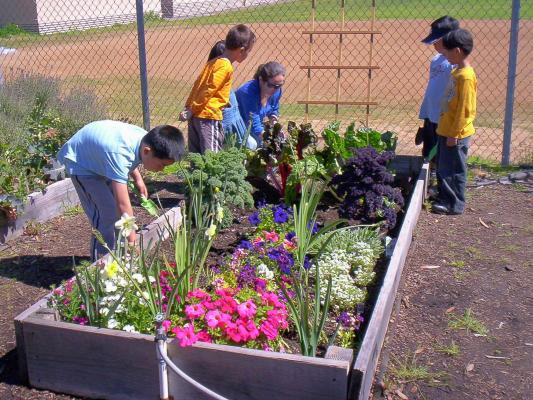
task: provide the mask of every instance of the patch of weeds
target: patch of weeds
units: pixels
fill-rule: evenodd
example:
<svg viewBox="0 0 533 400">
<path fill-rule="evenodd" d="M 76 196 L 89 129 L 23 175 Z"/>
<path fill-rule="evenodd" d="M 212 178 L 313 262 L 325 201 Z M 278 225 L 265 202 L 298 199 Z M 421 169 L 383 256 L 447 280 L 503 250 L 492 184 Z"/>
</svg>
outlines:
<svg viewBox="0 0 533 400">
<path fill-rule="evenodd" d="M 511 185 L 513 189 L 519 192 L 526 193 L 527 193 L 531 190 L 528 187 L 522 184 L 518 183 L 514 183 Z"/>
<path fill-rule="evenodd" d="M 28 236 L 37 236 L 45 232 L 46 231 L 45 226 L 46 225 L 33 220 L 32 220 L 28 222 L 24 228 L 24 234 Z"/>
<path fill-rule="evenodd" d="M 459 355 L 461 351 L 459 345 L 456 344 L 454 340 L 453 339 L 449 345 L 439 344 L 435 345 L 435 350 L 440 353 L 446 354 L 446 355 L 454 357 Z"/>
<path fill-rule="evenodd" d="M 488 335 L 489 331 L 487 327 L 479 320 L 475 318 L 474 314 L 471 308 L 467 308 L 462 316 L 458 316 L 454 314 L 450 314 L 450 319 L 448 323 L 448 328 L 460 330 L 464 329 L 468 332 L 470 331 L 482 335 Z"/>
<path fill-rule="evenodd" d="M 501 234 L 497 235 L 497 237 L 511 237 L 515 235 L 515 233 L 511 231 L 506 231 L 508 232 L 505 232 Z"/>
<path fill-rule="evenodd" d="M 460 260 L 456 261 L 450 261 L 449 264 L 451 267 L 461 269 L 466 267 L 467 266 L 465 262 Z"/>
<path fill-rule="evenodd" d="M 465 271 L 461 270 L 454 270 L 453 275 L 455 280 L 459 281 L 457 282 L 462 282 L 468 277 L 469 273 Z"/>
<path fill-rule="evenodd" d="M 468 166 L 472 168 L 472 169 L 476 168 L 485 171 L 491 175 L 500 176 L 505 176 L 510 172 L 518 170 L 520 168 L 517 166 L 502 166 L 499 161 L 489 159 L 485 159 L 481 157 L 477 156 L 470 156 L 467 162 Z"/>
<path fill-rule="evenodd" d="M 465 249 L 467 253 L 467 254 L 474 259 L 481 260 L 479 259 L 483 259 L 482 252 L 477 248 L 473 246 L 469 246 Z"/>
<path fill-rule="evenodd" d="M 82 205 L 77 205 L 70 207 L 66 208 L 63 214 L 64 216 L 69 217 L 73 217 L 81 214 L 84 212 L 82 207 L 80 206 Z"/>
<path fill-rule="evenodd" d="M 448 376 L 445 372 L 431 372 L 427 366 L 417 364 L 416 359 L 416 353 L 410 359 L 407 355 L 403 362 L 396 359 L 391 369 L 391 373 L 396 379 L 405 383 L 414 382 L 425 382 L 429 384 L 442 384 L 440 380 Z"/>
<path fill-rule="evenodd" d="M 519 246 L 514 244 L 511 244 L 503 246 L 502 245 L 501 249 L 507 252 L 509 252 L 513 253 L 517 252 L 522 248 Z"/>
</svg>

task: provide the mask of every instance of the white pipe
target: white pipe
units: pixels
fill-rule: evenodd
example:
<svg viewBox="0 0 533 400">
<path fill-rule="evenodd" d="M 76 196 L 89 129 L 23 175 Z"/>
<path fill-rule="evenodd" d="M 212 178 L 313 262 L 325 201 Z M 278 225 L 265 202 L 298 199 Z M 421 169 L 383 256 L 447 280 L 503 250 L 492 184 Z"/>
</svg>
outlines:
<svg viewBox="0 0 533 400">
<path fill-rule="evenodd" d="M 168 357 L 166 353 L 166 340 L 159 338 L 157 340 L 157 346 L 158 358 L 161 357 L 168 366 L 177 374 L 189 383 L 204 393 L 208 395 L 217 400 L 230 400 L 214 392 L 196 381 L 186 374 L 171 361 Z M 167 382 L 167 392 L 168 390 L 168 380 Z M 167 394 L 168 397 L 168 391 Z"/>
<path fill-rule="evenodd" d="M 156 350 L 158 362 L 159 378 L 159 382 L 160 400 L 168 400 L 168 382 L 167 365 L 162 354 L 167 354 L 167 347 L 166 340 L 158 340 L 158 346 Z M 160 350 L 159 343 L 163 344 L 162 345 Z"/>
</svg>

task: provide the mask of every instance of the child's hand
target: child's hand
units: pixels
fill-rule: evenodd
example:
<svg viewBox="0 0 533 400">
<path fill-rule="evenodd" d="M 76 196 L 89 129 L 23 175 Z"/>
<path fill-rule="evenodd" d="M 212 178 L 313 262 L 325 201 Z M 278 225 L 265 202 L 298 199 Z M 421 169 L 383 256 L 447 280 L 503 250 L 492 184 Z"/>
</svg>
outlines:
<svg viewBox="0 0 533 400">
<path fill-rule="evenodd" d="M 446 142 L 446 146 L 448 147 L 452 147 L 457 146 L 458 142 L 458 139 L 456 138 L 451 137 L 447 137 Z"/>
<path fill-rule="evenodd" d="M 181 121 L 183 122 L 188 120 L 191 119 L 192 115 L 192 111 L 190 109 L 186 108 L 179 114 L 179 121 Z"/>
</svg>

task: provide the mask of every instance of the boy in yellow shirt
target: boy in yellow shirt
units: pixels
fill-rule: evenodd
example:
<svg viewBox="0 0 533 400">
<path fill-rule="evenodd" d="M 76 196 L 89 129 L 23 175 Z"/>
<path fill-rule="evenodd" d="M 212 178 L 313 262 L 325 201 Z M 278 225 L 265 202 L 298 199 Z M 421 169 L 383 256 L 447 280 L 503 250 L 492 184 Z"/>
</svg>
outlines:
<svg viewBox="0 0 533 400">
<path fill-rule="evenodd" d="M 471 137 L 475 131 L 473 124 L 476 113 L 477 80 L 474 70 L 467 59 L 473 48 L 473 38 L 470 32 L 464 29 L 457 29 L 446 34 L 443 39 L 443 54 L 451 64 L 457 64 L 456 68 L 452 70 L 449 82 L 442 100 L 442 107 L 437 129 L 439 151 L 437 173 L 439 191 L 437 200 L 432 207 L 432 211 L 436 213 L 456 215 L 465 212 L 465 194 L 467 175 L 467 156 Z"/>
<path fill-rule="evenodd" d="M 225 40 L 226 48 L 222 55 L 207 62 L 196 81 L 186 102 L 184 111 L 180 113 L 180 121 L 188 120 L 188 143 L 189 151 L 203 154 L 207 149 L 216 152 L 221 150 L 224 139 L 224 133 L 222 127 L 222 109 L 228 105 L 233 78 L 233 62 L 241 62 L 245 60 L 255 43 L 255 35 L 246 25 L 240 24 L 230 29 Z"/>
</svg>

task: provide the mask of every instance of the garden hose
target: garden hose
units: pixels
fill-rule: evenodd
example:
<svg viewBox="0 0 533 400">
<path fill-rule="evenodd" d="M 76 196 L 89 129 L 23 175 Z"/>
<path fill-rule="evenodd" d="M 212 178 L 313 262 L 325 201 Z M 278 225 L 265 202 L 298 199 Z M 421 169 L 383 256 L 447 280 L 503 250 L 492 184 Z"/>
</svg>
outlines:
<svg viewBox="0 0 533 400">
<path fill-rule="evenodd" d="M 218 400 L 229 400 L 199 383 L 184 372 L 172 362 L 166 353 L 166 340 L 167 338 L 164 330 L 161 324 L 163 320 L 159 314 L 156 318 L 157 326 L 157 332 L 155 339 L 157 346 L 158 358 L 160 357 L 168 367 L 186 381 L 198 389 L 212 398 Z M 168 397 L 168 381 L 160 382 L 164 388 L 165 392 L 164 397 Z M 165 369 L 165 366 L 160 367 Z M 161 374 L 160 379 L 161 381 Z"/>
</svg>

